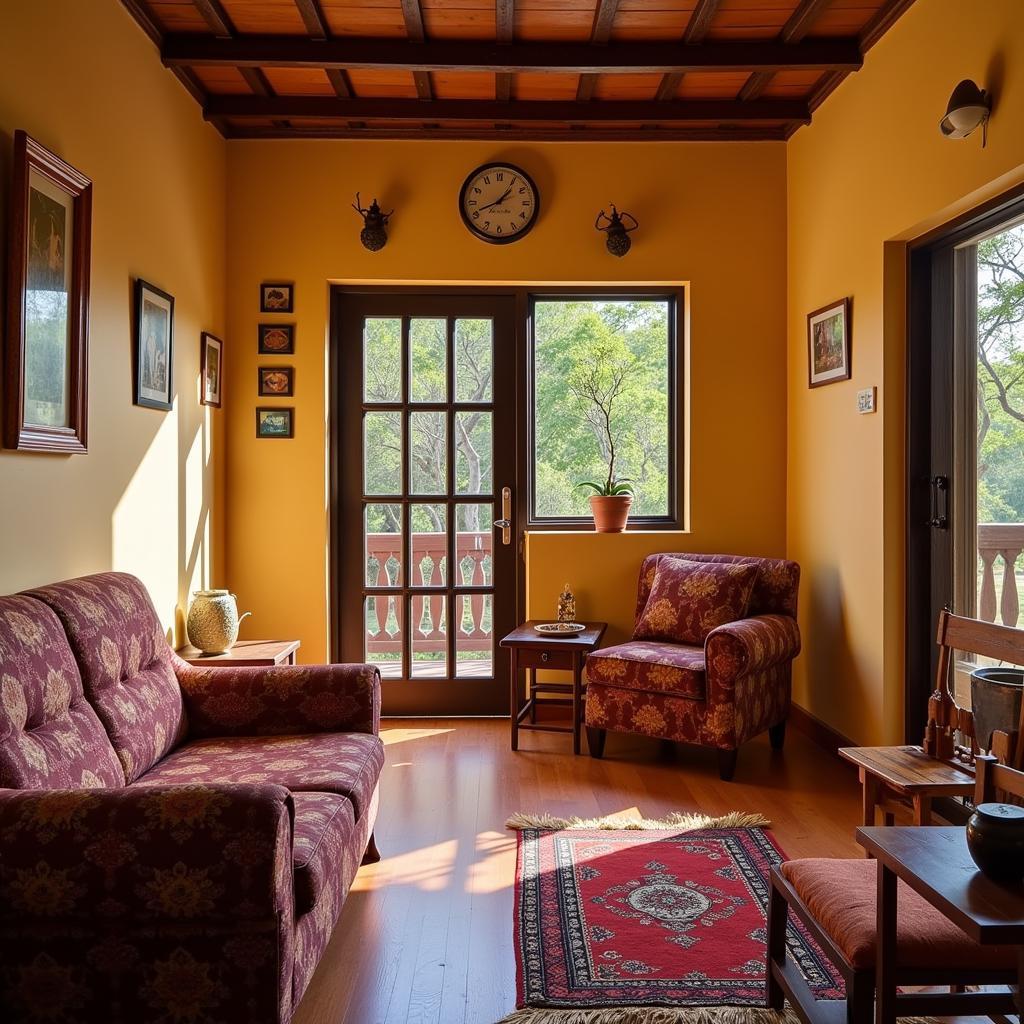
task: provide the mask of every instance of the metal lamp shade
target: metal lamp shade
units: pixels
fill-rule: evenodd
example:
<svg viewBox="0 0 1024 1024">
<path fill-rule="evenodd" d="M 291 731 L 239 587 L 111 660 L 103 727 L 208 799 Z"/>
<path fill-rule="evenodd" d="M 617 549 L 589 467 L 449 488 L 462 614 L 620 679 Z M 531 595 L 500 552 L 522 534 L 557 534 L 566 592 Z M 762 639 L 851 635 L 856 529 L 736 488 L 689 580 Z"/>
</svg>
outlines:
<svg viewBox="0 0 1024 1024">
<path fill-rule="evenodd" d="M 990 107 L 990 101 L 987 93 L 970 80 L 963 80 L 955 88 L 950 98 L 945 116 L 940 122 L 940 130 L 944 136 L 958 139 L 967 137 L 988 118 Z"/>
</svg>

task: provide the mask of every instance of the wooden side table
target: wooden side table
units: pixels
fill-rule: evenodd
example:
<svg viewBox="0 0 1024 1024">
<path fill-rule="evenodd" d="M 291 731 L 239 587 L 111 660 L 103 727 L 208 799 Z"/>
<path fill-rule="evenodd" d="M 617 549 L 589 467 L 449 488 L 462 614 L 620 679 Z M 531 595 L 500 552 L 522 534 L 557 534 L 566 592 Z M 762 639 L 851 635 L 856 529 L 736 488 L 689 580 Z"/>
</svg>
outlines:
<svg viewBox="0 0 1024 1024">
<path fill-rule="evenodd" d="M 588 622 L 582 632 L 560 636 L 546 636 L 535 631 L 533 627 L 541 620 L 529 620 L 500 641 L 500 646 L 509 650 L 511 659 L 511 750 L 518 750 L 518 733 L 520 729 L 554 732 L 571 732 L 573 736 L 573 753 L 580 754 L 583 705 L 582 673 L 587 655 L 599 646 L 607 625 L 603 622 Z M 571 725 L 565 726 L 536 723 L 537 693 L 557 694 L 555 698 L 545 702 L 571 705 Z M 538 669 L 567 670 L 573 673 L 573 683 L 537 682 L 536 675 Z M 520 703 L 519 668 L 527 669 L 530 676 L 530 692 L 525 704 Z"/>
<path fill-rule="evenodd" d="M 863 824 L 870 827 L 875 824 L 876 807 L 881 806 L 885 812 L 885 825 L 893 825 L 893 814 L 885 808 L 886 797 L 894 795 L 913 803 L 915 825 L 931 825 L 932 799 L 944 796 L 972 796 L 976 782 L 972 773 L 926 754 L 919 745 L 885 747 L 845 747 L 838 750 L 841 757 L 858 766 L 862 790 Z"/>
<path fill-rule="evenodd" d="M 193 646 L 187 645 L 177 651 L 178 655 L 189 664 L 200 666 L 231 667 L 249 667 L 287 665 L 296 665 L 296 653 L 300 646 L 300 641 L 239 640 L 227 653 L 212 655 L 205 655 Z"/>
</svg>

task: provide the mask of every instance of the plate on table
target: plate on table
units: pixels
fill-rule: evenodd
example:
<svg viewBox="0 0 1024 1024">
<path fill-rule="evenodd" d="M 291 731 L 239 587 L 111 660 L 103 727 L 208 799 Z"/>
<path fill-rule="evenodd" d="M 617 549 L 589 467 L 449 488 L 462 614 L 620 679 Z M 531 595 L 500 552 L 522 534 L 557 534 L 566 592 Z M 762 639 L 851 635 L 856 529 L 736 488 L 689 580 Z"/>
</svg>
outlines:
<svg viewBox="0 0 1024 1024">
<path fill-rule="evenodd" d="M 582 623 L 570 622 L 555 622 L 551 623 L 541 623 L 534 626 L 535 631 L 544 635 L 553 636 L 561 636 L 577 634 L 585 630 L 586 626 Z"/>
</svg>

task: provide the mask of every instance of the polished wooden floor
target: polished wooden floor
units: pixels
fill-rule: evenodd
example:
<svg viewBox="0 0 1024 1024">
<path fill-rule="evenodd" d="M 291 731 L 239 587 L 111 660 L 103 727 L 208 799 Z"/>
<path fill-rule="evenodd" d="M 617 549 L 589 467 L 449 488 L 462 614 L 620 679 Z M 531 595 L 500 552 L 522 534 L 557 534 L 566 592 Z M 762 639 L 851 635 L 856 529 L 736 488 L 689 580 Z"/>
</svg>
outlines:
<svg viewBox="0 0 1024 1024">
<path fill-rule="evenodd" d="M 640 738 L 610 733 L 604 761 L 572 756 L 569 736 L 526 733 L 518 753 L 510 752 L 508 720 L 465 719 L 433 720 L 385 720 L 380 731 L 387 750 L 376 835 L 383 860 L 360 870 L 331 942 L 293 1021 L 303 1024 L 492 1024 L 515 1007 L 515 973 L 512 944 L 515 837 L 503 827 L 507 815 L 518 810 L 587 816 L 628 811 L 654 817 L 676 810 L 722 813 L 732 810 L 760 812 L 773 819 L 775 836 L 790 856 L 858 856 L 852 833 L 861 816 L 856 773 L 791 728 L 783 753 L 773 753 L 765 736 L 743 747 L 734 783 L 720 782 L 714 751 L 663 745 Z"/>
</svg>

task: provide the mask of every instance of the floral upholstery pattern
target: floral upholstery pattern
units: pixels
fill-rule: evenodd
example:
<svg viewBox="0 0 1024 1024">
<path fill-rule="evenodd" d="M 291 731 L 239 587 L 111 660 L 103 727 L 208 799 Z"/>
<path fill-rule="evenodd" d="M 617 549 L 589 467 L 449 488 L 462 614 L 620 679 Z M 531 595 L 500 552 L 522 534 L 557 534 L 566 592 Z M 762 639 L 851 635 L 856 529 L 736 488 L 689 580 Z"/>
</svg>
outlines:
<svg viewBox="0 0 1024 1024">
<path fill-rule="evenodd" d="M 703 645 L 709 633 L 718 626 L 741 619 L 747 614 L 752 590 L 760 571 L 757 565 L 750 563 L 691 562 L 678 558 L 666 557 L 659 560 L 647 600 L 635 623 L 633 638 L 665 641 L 675 643 Z"/>
<path fill-rule="evenodd" d="M 280 667 L 271 674 L 260 668 L 229 669 L 192 666 L 175 656 L 175 668 L 184 696 L 191 738 L 210 736 L 247 736 L 339 731 L 377 734 L 379 730 L 380 704 L 379 671 L 371 665 L 331 665 Z"/>
<path fill-rule="evenodd" d="M 294 793 L 305 791 L 336 793 L 351 800 L 357 817 L 361 817 L 368 805 L 384 762 L 383 744 L 377 736 L 360 733 L 323 733 L 301 736 L 263 737 L 232 737 L 196 741 L 185 745 L 166 758 L 139 781 L 140 786 L 193 782 L 222 783 L 243 782 L 247 783 L 276 782 Z"/>
<path fill-rule="evenodd" d="M 755 673 L 765 667 L 795 658 L 801 650 L 799 627 L 795 619 L 784 615 L 762 615 L 727 624 L 715 630 L 708 638 L 706 646 L 707 658 L 716 678 L 734 680 L 743 675 Z"/>
<path fill-rule="evenodd" d="M 172 654 L 147 591 L 137 578 L 124 573 L 104 573 L 30 590 L 29 595 L 49 605 L 60 619 L 80 669 L 85 694 L 105 728 L 130 784 L 173 748 L 185 734 L 186 724 L 181 693 L 172 665 Z"/>
<path fill-rule="evenodd" d="M 351 803 L 342 796 L 327 793 L 303 792 L 293 794 L 295 813 L 293 844 L 293 861 L 295 881 L 295 913 L 300 916 L 312 910 L 329 885 L 337 866 L 338 852 L 349 845 L 355 825 L 355 817 Z"/>
<path fill-rule="evenodd" d="M 86 701 L 78 668 L 58 618 L 46 605 L 25 596 L 0 597 L 0 788 L 66 788 L 122 787 L 125 781 L 121 766 L 94 709 Z"/>
<path fill-rule="evenodd" d="M 703 700 L 706 692 L 705 656 L 703 647 L 697 647 L 647 641 L 632 640 L 623 644 L 595 651 L 586 660 L 586 673 L 588 682 L 658 693 L 670 693 L 696 700 Z"/>
</svg>

